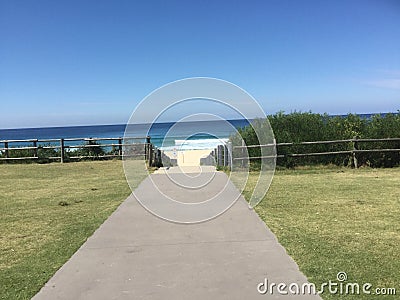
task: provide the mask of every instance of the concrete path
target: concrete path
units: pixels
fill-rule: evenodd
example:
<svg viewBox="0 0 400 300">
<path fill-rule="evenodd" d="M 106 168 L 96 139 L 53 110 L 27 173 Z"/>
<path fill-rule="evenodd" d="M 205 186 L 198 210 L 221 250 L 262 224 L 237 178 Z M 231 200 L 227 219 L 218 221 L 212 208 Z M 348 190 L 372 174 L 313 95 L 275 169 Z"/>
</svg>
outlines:
<svg viewBox="0 0 400 300">
<path fill-rule="evenodd" d="M 33 299 L 97 299 L 238 299 L 321 299 L 313 295 L 292 295 L 286 287 L 287 296 L 279 293 L 276 286 L 262 295 L 256 290 L 259 284 L 268 280 L 268 285 L 283 283 L 289 284 L 296 283 L 301 287 L 307 280 L 294 261 L 290 258 L 271 232 L 253 211 L 249 209 L 245 201 L 224 173 L 214 172 L 212 181 L 217 183 L 228 182 L 228 187 L 223 197 L 239 197 L 238 201 L 226 212 L 213 220 L 197 224 L 186 225 L 168 222 L 156 217 L 143 208 L 132 195 L 125 201 L 50 280 Z M 184 201 L 195 201 L 199 195 L 218 193 L 218 184 L 210 184 L 205 187 L 184 192 L 181 188 L 177 188 L 166 172 L 170 172 L 184 180 L 201 180 L 201 176 L 195 175 L 188 179 L 188 174 L 180 174 L 175 167 L 170 170 L 160 172 L 145 179 L 135 192 L 135 196 L 147 202 L 162 196 L 163 192 L 175 196 Z M 154 188 L 153 181 L 159 186 L 161 190 Z M 259 289 L 265 290 L 264 283 Z"/>
</svg>

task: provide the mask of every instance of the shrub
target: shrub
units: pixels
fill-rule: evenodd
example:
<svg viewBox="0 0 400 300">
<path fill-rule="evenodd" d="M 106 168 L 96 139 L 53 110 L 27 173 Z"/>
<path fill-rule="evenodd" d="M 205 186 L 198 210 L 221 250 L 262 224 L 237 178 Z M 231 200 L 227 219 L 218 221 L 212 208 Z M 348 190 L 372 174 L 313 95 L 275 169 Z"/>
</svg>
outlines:
<svg viewBox="0 0 400 300">
<path fill-rule="evenodd" d="M 298 165 L 322 164 L 351 165 L 352 158 L 350 154 L 340 154 L 299 157 L 291 157 L 290 154 L 348 151 L 353 149 L 353 142 L 348 142 L 329 144 L 320 144 L 302 145 L 298 143 L 305 142 L 332 140 L 349 140 L 354 138 L 365 139 L 388 138 L 400 138 L 400 112 L 396 114 L 376 115 L 369 119 L 352 114 L 345 116 L 332 116 L 310 113 L 295 112 L 290 114 L 278 113 L 268 117 L 277 143 L 294 143 L 290 146 L 284 145 L 278 146 L 277 153 L 285 156 L 277 160 L 278 166 L 291 167 Z M 374 167 L 391 167 L 400 165 L 400 152 L 370 153 L 358 153 L 357 156 L 359 165 L 368 165 Z M 361 142 L 356 143 L 357 149 L 400 149 L 400 141 L 384 141 L 371 143 Z M 253 127 L 248 126 L 237 131 L 241 135 L 231 137 L 231 141 L 239 141 L 241 136 L 247 145 L 258 145 L 259 143 Z M 257 147 L 248 149 L 249 157 L 260 156 L 260 149 Z M 261 120 L 253 121 L 253 126 L 262 126 Z M 253 167 L 257 165 L 257 160 L 251 162 Z M 236 150 L 235 156 L 239 155 Z"/>
<path fill-rule="evenodd" d="M 69 156 L 86 156 L 97 157 L 102 156 L 106 154 L 104 149 L 102 148 L 98 142 L 93 140 L 89 139 L 85 144 L 86 147 L 77 149 L 73 151 L 69 151 Z"/>
<path fill-rule="evenodd" d="M 48 163 L 54 160 L 49 158 L 51 157 L 59 157 L 60 155 L 60 151 L 55 150 L 57 149 L 47 148 L 43 148 L 53 146 L 49 143 L 47 144 L 45 144 L 38 147 L 37 156 L 38 154 L 38 162 L 41 163 Z"/>
</svg>

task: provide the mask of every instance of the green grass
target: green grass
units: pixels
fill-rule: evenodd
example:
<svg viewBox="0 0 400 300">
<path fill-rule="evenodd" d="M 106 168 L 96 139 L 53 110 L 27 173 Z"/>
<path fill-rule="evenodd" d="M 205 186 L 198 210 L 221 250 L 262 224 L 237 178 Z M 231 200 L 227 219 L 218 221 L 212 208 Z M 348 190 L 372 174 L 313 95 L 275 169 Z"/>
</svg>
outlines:
<svg viewBox="0 0 400 300">
<path fill-rule="evenodd" d="M 0 207 L 1 214 L 0 225 L 0 299 L 30 299 L 54 273 L 104 221 L 130 193 L 123 171 L 121 161 L 92 161 L 85 162 L 61 164 L 57 163 L 43 165 L 37 164 L 6 164 L 0 165 Z"/>
<path fill-rule="evenodd" d="M 343 271 L 347 273 L 349 279 L 345 282 L 371 283 L 375 287 L 396 287 L 397 296 L 380 297 L 368 295 L 340 296 L 325 293 L 321 296 L 325 299 L 398 299 L 400 290 L 400 169 L 361 169 L 355 170 L 344 168 L 305 168 L 298 170 L 282 170 L 277 172 L 267 195 L 255 210 L 277 236 L 280 242 L 297 263 L 309 280 L 318 286 L 330 280 L 337 282 L 336 277 L 337 273 Z M 251 173 L 244 195 L 248 198 L 256 179 L 256 174 Z"/>
<path fill-rule="evenodd" d="M 309 279 L 318 285 L 329 280 L 335 281 L 337 272 L 344 271 L 348 274 L 348 282 L 370 282 L 375 287 L 395 287 L 400 294 L 400 169 L 374 169 L 318 168 L 313 167 L 296 170 L 278 170 L 268 193 L 255 210 L 272 230 Z M 0 165 L 0 272 L 0 299 L 29 299 L 79 247 L 130 193 L 123 171 L 121 161 L 92 161 L 66 164 L 24 164 Z M 382 299 L 371 296 L 338 296 L 323 294 L 324 299 Z M 244 195 L 248 197 L 257 175 L 251 172 Z M 396 297 L 381 297 L 385 299 L 396 299 Z"/>
</svg>

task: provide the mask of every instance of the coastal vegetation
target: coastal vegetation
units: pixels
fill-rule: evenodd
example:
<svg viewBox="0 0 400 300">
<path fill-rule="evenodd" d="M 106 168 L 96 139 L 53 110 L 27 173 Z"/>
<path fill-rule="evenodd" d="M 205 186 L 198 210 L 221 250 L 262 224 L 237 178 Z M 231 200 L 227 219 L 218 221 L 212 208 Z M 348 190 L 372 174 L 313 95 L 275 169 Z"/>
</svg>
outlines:
<svg viewBox="0 0 400 300">
<path fill-rule="evenodd" d="M 394 141 L 374 141 L 365 142 L 356 140 L 372 139 L 400 138 L 400 113 L 378 114 L 366 117 L 353 114 L 349 114 L 345 116 L 334 116 L 309 112 L 295 112 L 288 114 L 280 112 L 267 117 L 273 130 L 276 141 L 278 145 L 277 150 L 278 155 L 283 156 L 278 158 L 277 165 L 291 168 L 295 166 L 307 165 L 332 164 L 340 166 L 351 166 L 354 158 L 348 152 L 356 148 L 360 150 L 381 149 L 400 149 L 400 140 Z M 122 150 L 115 146 L 109 147 L 103 147 L 97 140 L 87 140 L 82 148 L 66 148 L 64 152 L 64 161 L 90 160 L 97 159 L 109 159 L 118 156 Z M 10 148 L 7 152 L 8 157 L 35 157 L 31 160 L 7 160 L 7 162 L 34 162 L 45 163 L 56 161 L 60 154 L 60 148 L 51 148 L 49 144 L 42 144 L 36 149 L 21 149 L 17 150 Z M 358 166 L 364 165 L 372 167 L 392 167 L 400 165 L 400 151 L 386 151 L 380 152 L 365 152 L 357 153 Z M 237 130 L 247 145 L 259 145 L 258 139 L 252 127 L 248 126 Z M 319 153 L 321 152 L 344 152 L 339 154 L 333 154 L 296 157 L 292 154 L 301 153 Z M 336 141 L 338 140 L 349 140 L 348 142 L 302 145 L 301 142 L 326 141 Z M 260 149 L 256 147 L 249 149 L 250 158 L 260 156 Z M 251 165 L 253 169 L 257 169 L 260 161 L 252 160 Z M 256 120 L 252 126 L 266 126 L 261 120 Z M 6 151 L 0 151 L 0 158 L 6 158 Z M 279 145 L 283 143 L 291 143 L 291 145 Z"/>
<path fill-rule="evenodd" d="M 267 117 L 273 130 L 277 144 L 282 143 L 293 143 L 293 145 L 278 145 L 277 154 L 285 156 L 277 160 L 277 166 L 292 167 L 302 165 L 334 164 L 340 166 L 351 166 L 352 158 L 350 154 L 342 154 L 300 157 L 291 157 L 290 154 L 297 153 L 335 152 L 353 150 L 354 142 L 323 144 L 300 145 L 301 142 L 325 141 L 356 139 L 373 139 L 400 138 L 400 113 L 380 115 L 374 115 L 369 118 L 364 118 L 358 115 L 350 114 L 346 116 L 332 116 L 308 112 L 294 112 L 288 115 L 281 112 Z M 365 165 L 372 167 L 392 167 L 400 165 L 400 151 L 394 152 L 357 153 L 357 157 L 359 166 Z M 356 146 L 358 150 L 379 149 L 400 149 L 400 140 L 396 141 L 358 142 Z M 253 128 L 249 126 L 238 130 L 247 146 L 260 144 Z M 252 148 L 248 150 L 250 158 L 260 156 L 260 148 Z M 266 126 L 260 120 L 252 126 Z M 253 160 L 252 164 L 255 169 L 259 161 Z"/>
<path fill-rule="evenodd" d="M 60 149 L 55 147 L 50 143 L 40 144 L 37 149 L 24 149 L 12 150 L 12 148 L 9 148 L 8 153 L 8 158 L 21 158 L 25 157 L 28 158 L 35 157 L 35 160 L 8 160 L 7 163 L 28 163 L 32 162 L 43 163 L 49 163 L 55 161 L 59 161 L 60 153 Z M 76 161 L 76 159 L 71 159 L 71 157 L 77 157 L 81 160 L 85 161 L 86 160 L 100 159 L 101 158 L 118 154 L 119 149 L 114 146 L 110 147 L 102 147 L 100 143 L 96 141 L 92 140 L 87 140 L 84 144 L 82 148 L 68 148 L 68 151 L 64 150 L 64 162 L 72 161 Z M 6 157 L 5 151 L 0 152 L 0 158 Z"/>
<path fill-rule="evenodd" d="M 288 114 L 280 112 L 267 117 L 273 130 L 276 141 L 278 145 L 277 150 L 278 158 L 276 165 L 291 168 L 295 166 L 307 165 L 332 164 L 340 166 L 351 166 L 354 162 L 354 156 L 349 152 L 355 149 L 362 151 L 374 149 L 400 149 L 400 140 L 363 142 L 362 139 L 375 139 L 400 138 L 400 113 L 390 113 L 382 115 L 378 114 L 366 117 L 353 114 L 345 116 L 334 116 L 309 112 L 295 112 Z M 86 141 L 82 148 L 65 148 L 64 157 L 64 162 L 81 160 L 108 159 L 118 157 L 122 150 L 118 146 L 104 147 L 95 139 Z M 46 163 L 59 160 L 60 154 L 60 148 L 51 148 L 49 144 L 41 144 L 38 148 L 22 149 L 16 150 L 11 148 L 6 152 L 0 150 L 0 158 L 33 157 L 33 160 L 7 160 L 7 162 L 33 162 Z M 392 167 L 400 165 L 400 151 L 378 151 L 374 152 L 357 152 L 358 166 L 383 167 Z M 247 145 L 258 145 L 259 141 L 252 126 L 248 126 L 237 130 Z M 249 148 L 249 157 L 255 157 L 260 156 L 260 148 Z M 298 157 L 294 154 L 320 153 L 342 152 L 337 154 L 314 155 Z M 325 141 L 339 141 L 345 142 L 318 144 L 300 144 L 304 142 Z M 254 120 L 253 126 L 270 126 L 261 120 Z M 251 160 L 251 168 L 256 170 L 259 166 L 259 161 Z"/>
</svg>

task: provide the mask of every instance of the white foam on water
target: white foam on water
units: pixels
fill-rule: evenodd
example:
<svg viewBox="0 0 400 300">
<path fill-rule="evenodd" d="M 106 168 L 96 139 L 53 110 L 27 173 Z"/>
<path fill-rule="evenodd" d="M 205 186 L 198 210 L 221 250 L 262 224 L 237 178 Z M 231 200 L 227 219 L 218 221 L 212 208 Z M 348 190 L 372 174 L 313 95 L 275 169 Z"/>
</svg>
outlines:
<svg viewBox="0 0 400 300">
<path fill-rule="evenodd" d="M 218 145 L 222 145 L 226 144 L 229 140 L 230 139 L 201 139 L 197 140 L 175 140 L 175 144 L 174 146 L 170 146 L 162 147 L 159 149 L 166 151 L 175 151 L 196 150 L 204 150 L 213 149 L 217 147 Z"/>
</svg>

